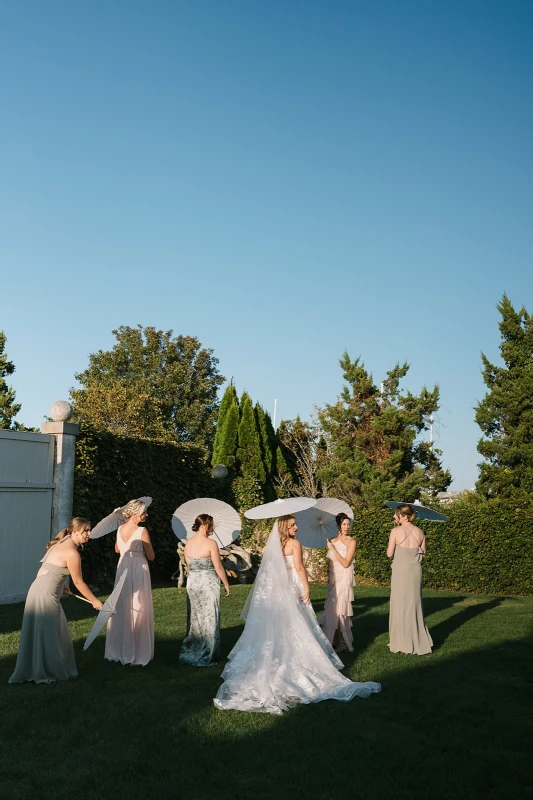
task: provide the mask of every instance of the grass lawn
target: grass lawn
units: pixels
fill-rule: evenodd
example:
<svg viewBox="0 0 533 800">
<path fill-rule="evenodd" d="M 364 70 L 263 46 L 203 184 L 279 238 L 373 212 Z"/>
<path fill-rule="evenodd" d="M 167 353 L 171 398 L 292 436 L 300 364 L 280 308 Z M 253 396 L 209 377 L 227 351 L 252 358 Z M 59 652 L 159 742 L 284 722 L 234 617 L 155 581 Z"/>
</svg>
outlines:
<svg viewBox="0 0 533 800">
<path fill-rule="evenodd" d="M 492 597 L 425 591 L 425 612 L 436 650 L 424 658 L 388 653 L 388 589 L 357 587 L 354 611 L 355 654 L 343 654 L 346 675 L 358 681 L 375 680 L 382 683 L 382 694 L 345 703 L 330 701 L 294 708 L 280 717 L 238 712 L 217 712 L 212 703 L 224 664 L 203 670 L 179 666 L 177 658 L 185 627 L 185 590 L 164 586 L 155 588 L 156 660 L 147 668 L 132 668 L 105 662 L 103 634 L 86 653 L 81 648 L 96 612 L 78 600 L 65 599 L 64 606 L 74 639 L 79 678 L 59 685 L 7 685 L 15 663 L 23 605 L 0 606 L 0 797 L 4 800 L 107 800 L 183 798 L 187 800 L 258 798 L 410 798 L 465 798 L 531 798 L 533 794 L 533 652 L 532 647 L 533 599 Z M 230 598 L 222 600 L 222 649 L 227 654 L 242 631 L 239 613 L 250 587 L 235 586 Z M 312 598 L 317 612 L 323 608 L 325 586 L 313 586 Z"/>
</svg>

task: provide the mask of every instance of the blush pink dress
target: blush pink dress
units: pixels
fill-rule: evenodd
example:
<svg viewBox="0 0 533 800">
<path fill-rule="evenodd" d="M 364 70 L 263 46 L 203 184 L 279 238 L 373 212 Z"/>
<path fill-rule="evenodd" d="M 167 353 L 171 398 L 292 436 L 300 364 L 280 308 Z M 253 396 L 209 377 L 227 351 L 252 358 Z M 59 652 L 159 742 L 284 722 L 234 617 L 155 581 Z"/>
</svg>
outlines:
<svg viewBox="0 0 533 800">
<path fill-rule="evenodd" d="M 143 528 L 139 526 L 126 543 L 122 540 L 119 527 L 117 534 L 117 544 L 120 554 L 116 575 L 115 585 L 126 569 L 127 576 L 116 606 L 116 613 L 110 619 L 107 626 L 105 653 L 106 659 L 132 665 L 146 665 L 154 658 L 154 623 L 150 573 L 142 541 Z"/>
<path fill-rule="evenodd" d="M 351 652 L 353 651 L 352 620 L 352 604 L 354 597 L 353 589 L 354 583 L 354 567 L 353 562 L 347 567 L 343 567 L 328 550 L 328 556 L 330 560 L 329 568 L 328 591 L 324 611 L 319 620 L 320 625 L 329 642 L 336 647 L 343 642 L 346 648 Z M 347 555 L 347 546 L 340 541 L 333 544 L 343 558 Z"/>
</svg>

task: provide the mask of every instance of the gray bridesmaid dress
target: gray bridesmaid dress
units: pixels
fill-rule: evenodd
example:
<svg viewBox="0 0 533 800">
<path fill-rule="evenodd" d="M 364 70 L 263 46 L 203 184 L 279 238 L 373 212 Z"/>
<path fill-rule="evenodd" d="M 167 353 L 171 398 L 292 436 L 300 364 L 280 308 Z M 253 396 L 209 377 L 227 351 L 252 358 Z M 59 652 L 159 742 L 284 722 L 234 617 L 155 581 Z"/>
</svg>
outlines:
<svg viewBox="0 0 533 800">
<path fill-rule="evenodd" d="M 412 548 L 396 546 L 393 559 L 392 568 L 389 625 L 389 648 L 392 653 L 400 652 L 411 654 L 422 655 L 431 653 L 433 642 L 424 620 L 421 592 L 422 586 L 422 553 L 420 548 Z"/>
<path fill-rule="evenodd" d="M 36 577 L 29 590 L 25 606 L 18 654 L 14 673 L 9 679 L 9 683 L 19 683 L 30 681 L 37 683 L 50 683 L 60 680 L 66 680 L 77 676 L 73 645 L 67 621 L 60 602 L 65 580 L 69 574 L 69 569 L 46 563 L 42 565 L 47 573 Z"/>
<path fill-rule="evenodd" d="M 220 579 L 217 574 L 210 556 L 202 558 L 194 558 L 188 559 L 189 574 L 187 580 L 187 635 L 183 642 L 179 657 L 180 663 L 199 667 L 216 665 L 220 648 Z"/>
</svg>

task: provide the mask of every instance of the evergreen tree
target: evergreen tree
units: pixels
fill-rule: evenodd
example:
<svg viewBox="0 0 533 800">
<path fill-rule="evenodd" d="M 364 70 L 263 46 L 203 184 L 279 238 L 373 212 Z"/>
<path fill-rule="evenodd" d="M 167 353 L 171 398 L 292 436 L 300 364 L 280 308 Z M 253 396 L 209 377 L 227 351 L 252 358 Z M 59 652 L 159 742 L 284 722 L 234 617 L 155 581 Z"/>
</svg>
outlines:
<svg viewBox="0 0 533 800">
<path fill-rule="evenodd" d="M 7 429 L 12 428 L 21 430 L 23 426 L 18 425 L 14 420 L 21 409 L 21 405 L 15 402 L 15 392 L 13 388 L 8 386 L 5 380 L 6 377 L 12 375 L 15 371 L 14 363 L 8 360 L 5 350 L 7 339 L 3 331 L 0 331 L 0 428 Z"/>
<path fill-rule="evenodd" d="M 500 351 L 504 366 L 495 366 L 482 354 L 484 382 L 488 388 L 486 396 L 475 408 L 476 414 L 475 418 L 484 435 L 478 444 L 478 451 L 486 459 L 481 465 L 476 489 L 486 496 L 519 499 L 532 495 L 533 488 L 533 316 L 523 307 L 517 312 L 505 294 L 497 308 L 502 318 L 499 324 L 501 338 Z"/>
<path fill-rule="evenodd" d="M 228 467 L 233 466 L 236 452 L 239 420 L 238 398 L 234 384 L 230 384 L 226 389 L 220 405 L 213 448 L 212 465 L 222 464 Z"/>
<path fill-rule="evenodd" d="M 237 459 L 240 469 L 240 475 L 244 478 L 255 478 L 260 485 L 264 485 L 266 480 L 266 474 L 261 451 L 260 433 L 257 427 L 255 414 L 250 396 L 244 391 L 241 400 L 241 415 L 238 432 L 238 440 Z"/>
<path fill-rule="evenodd" d="M 328 405 L 318 413 L 327 441 L 329 453 L 328 464 L 317 471 L 318 478 L 329 486 L 329 493 L 341 497 L 353 505 L 373 506 L 382 504 L 387 499 L 400 499 L 411 503 L 420 496 L 421 490 L 436 492 L 446 489 L 451 481 L 450 473 L 442 468 L 439 451 L 426 442 L 417 441 L 419 435 L 429 427 L 429 418 L 439 408 L 439 390 L 437 385 L 430 391 L 424 387 L 418 396 L 409 393 L 400 394 L 399 382 L 408 372 L 408 364 L 398 365 L 388 372 L 381 393 L 359 358 L 352 362 L 345 351 L 340 362 L 346 384 L 336 405 Z"/>
<path fill-rule="evenodd" d="M 240 420 L 239 407 L 236 398 L 228 408 L 226 412 L 222 429 L 221 434 L 218 455 L 218 464 L 222 464 L 229 468 L 236 469 L 236 456 L 238 441 L 239 424 Z"/>
</svg>

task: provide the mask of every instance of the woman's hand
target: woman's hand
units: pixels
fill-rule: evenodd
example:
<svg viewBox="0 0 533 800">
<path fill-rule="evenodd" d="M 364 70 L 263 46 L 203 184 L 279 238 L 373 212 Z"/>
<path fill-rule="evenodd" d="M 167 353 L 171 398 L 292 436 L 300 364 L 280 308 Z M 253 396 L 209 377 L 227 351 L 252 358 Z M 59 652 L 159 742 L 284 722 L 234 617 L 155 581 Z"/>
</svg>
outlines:
<svg viewBox="0 0 533 800">
<path fill-rule="evenodd" d="M 102 609 L 103 605 L 103 603 L 97 598 L 94 599 L 96 600 L 92 602 L 92 606 L 98 611 L 100 611 Z"/>
<path fill-rule="evenodd" d="M 224 586 L 225 596 L 226 597 L 230 596 L 230 592 L 229 585 L 228 586 Z"/>
<path fill-rule="evenodd" d="M 309 591 L 300 597 L 300 601 L 307 605 L 309 604 L 310 600 L 310 595 Z"/>
</svg>

